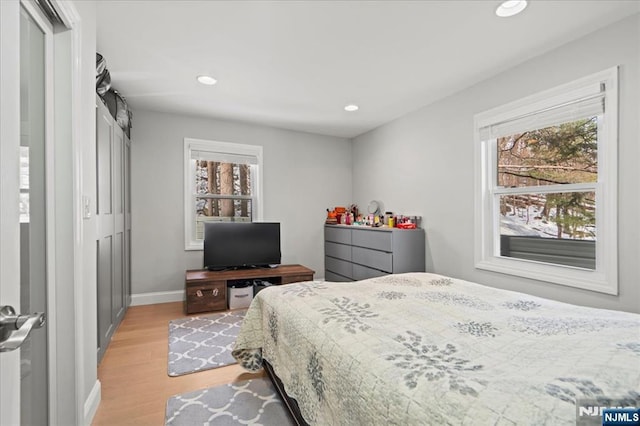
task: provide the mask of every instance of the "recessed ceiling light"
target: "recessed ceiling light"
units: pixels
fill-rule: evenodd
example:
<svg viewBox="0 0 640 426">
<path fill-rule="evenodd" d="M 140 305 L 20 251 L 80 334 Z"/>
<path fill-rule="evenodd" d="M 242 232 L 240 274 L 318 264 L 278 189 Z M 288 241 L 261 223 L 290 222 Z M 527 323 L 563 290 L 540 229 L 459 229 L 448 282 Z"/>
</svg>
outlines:
<svg viewBox="0 0 640 426">
<path fill-rule="evenodd" d="M 197 81 L 202 84 L 207 85 L 215 85 L 217 82 L 218 81 L 214 78 L 210 76 L 206 75 L 201 75 L 197 77 Z"/>
<path fill-rule="evenodd" d="M 507 0 L 500 4 L 496 10 L 496 15 L 500 17 L 508 17 L 513 16 L 523 11 L 527 6 L 527 0 Z"/>
<path fill-rule="evenodd" d="M 351 105 L 346 105 L 344 108 L 345 111 L 352 112 L 356 111 L 360 108 L 358 106 L 354 104 L 349 104 Z"/>
</svg>

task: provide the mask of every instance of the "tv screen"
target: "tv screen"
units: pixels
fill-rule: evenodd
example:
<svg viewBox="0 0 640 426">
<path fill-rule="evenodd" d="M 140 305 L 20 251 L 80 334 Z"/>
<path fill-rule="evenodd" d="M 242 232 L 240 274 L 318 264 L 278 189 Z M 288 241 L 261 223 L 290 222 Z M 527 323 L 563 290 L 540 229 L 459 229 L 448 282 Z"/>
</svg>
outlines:
<svg viewBox="0 0 640 426">
<path fill-rule="evenodd" d="M 260 222 L 214 222 L 205 224 L 204 233 L 204 269 L 215 270 L 271 266 L 280 264 L 281 260 L 280 241 L 280 223 Z"/>
</svg>

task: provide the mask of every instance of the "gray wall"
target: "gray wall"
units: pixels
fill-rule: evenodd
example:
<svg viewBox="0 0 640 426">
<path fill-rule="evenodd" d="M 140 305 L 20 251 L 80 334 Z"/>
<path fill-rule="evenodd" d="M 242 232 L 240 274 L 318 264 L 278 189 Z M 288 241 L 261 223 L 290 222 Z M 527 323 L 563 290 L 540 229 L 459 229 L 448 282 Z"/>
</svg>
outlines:
<svg viewBox="0 0 640 426">
<path fill-rule="evenodd" d="M 136 110 L 134 114 L 131 155 L 132 167 L 132 295 L 165 291 L 184 290 L 184 270 L 202 268 L 202 251 L 184 251 L 183 139 L 186 137 L 263 146 L 263 194 L 264 220 L 281 222 L 282 263 L 300 263 L 316 271 L 316 277 L 324 277 L 323 223 L 326 216 L 326 208 L 349 203 L 352 198 L 351 165 L 351 144 L 349 140 L 247 124 Z"/>
<path fill-rule="evenodd" d="M 638 230 L 639 193 L 637 188 L 640 181 L 639 168 L 639 89 L 640 15 L 635 15 L 512 68 L 501 74 L 355 138 L 353 142 L 353 193 L 355 202 L 364 207 L 372 199 L 382 199 L 388 211 L 422 214 L 427 237 L 427 270 L 498 287 L 574 303 L 606 308 L 640 312 L 640 236 Z M 474 269 L 474 204 L 473 117 L 477 113 L 616 65 L 620 65 L 619 166 L 619 296 L 613 296 Z"/>
</svg>

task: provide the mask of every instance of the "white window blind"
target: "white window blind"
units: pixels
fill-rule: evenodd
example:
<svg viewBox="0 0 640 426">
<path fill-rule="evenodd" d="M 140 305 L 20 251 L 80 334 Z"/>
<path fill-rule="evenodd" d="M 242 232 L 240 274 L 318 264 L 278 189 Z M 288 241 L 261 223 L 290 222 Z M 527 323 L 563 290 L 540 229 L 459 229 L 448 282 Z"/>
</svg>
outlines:
<svg viewBox="0 0 640 426">
<path fill-rule="evenodd" d="M 556 104 L 536 111 L 514 116 L 500 121 L 486 125 L 480 128 L 480 140 L 488 140 L 562 124 L 586 118 L 600 115 L 604 113 L 604 101 L 605 89 L 604 84 L 595 84 L 567 96 L 563 96 L 563 100 Z"/>
<path fill-rule="evenodd" d="M 199 150 L 191 150 L 191 159 L 201 161 L 213 161 L 222 163 L 243 164 L 248 164 L 253 165 L 258 164 L 258 160 L 257 156 L 235 154 L 224 152 L 205 151 Z"/>
</svg>

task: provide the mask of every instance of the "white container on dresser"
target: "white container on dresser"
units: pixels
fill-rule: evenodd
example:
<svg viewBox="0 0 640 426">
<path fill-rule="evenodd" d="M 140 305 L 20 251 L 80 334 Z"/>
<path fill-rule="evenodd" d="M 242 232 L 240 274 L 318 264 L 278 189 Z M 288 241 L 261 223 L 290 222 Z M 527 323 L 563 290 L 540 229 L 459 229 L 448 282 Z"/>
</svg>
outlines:
<svg viewBox="0 0 640 426">
<path fill-rule="evenodd" d="M 350 281 L 376 277 L 393 273 L 414 272 L 425 272 L 425 234 L 423 229 L 376 228 L 340 225 L 325 225 L 325 280 L 330 281 Z"/>
</svg>

